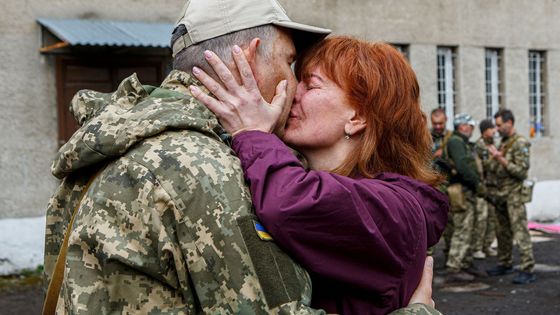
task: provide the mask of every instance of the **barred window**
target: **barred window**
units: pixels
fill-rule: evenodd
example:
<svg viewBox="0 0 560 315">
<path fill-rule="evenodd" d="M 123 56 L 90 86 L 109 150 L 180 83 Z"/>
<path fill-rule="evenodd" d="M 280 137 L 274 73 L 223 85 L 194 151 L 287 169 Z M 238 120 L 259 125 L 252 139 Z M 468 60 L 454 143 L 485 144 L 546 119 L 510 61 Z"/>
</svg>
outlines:
<svg viewBox="0 0 560 315">
<path fill-rule="evenodd" d="M 502 80 L 502 49 L 486 49 L 485 56 L 485 74 L 486 96 L 486 114 L 488 118 L 492 118 L 495 113 L 501 108 L 502 104 L 503 89 Z"/>
<path fill-rule="evenodd" d="M 545 135 L 546 130 L 544 125 L 545 103 L 545 99 L 546 95 L 545 90 L 545 51 L 529 51 L 529 96 L 530 118 L 531 127 L 530 132 L 531 137 L 539 137 Z"/>
<path fill-rule="evenodd" d="M 455 113 L 456 99 L 455 73 L 456 65 L 456 50 L 452 47 L 437 47 L 437 75 L 438 97 L 438 107 L 445 109 L 446 114 L 449 118 L 447 124 L 447 129 L 453 129 L 453 118 Z"/>
</svg>

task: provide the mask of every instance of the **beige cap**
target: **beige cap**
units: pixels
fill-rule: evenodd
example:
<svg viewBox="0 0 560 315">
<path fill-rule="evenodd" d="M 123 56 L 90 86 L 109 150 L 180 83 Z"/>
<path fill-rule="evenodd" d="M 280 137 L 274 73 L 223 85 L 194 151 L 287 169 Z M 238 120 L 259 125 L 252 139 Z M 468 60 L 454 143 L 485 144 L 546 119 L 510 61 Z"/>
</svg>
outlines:
<svg viewBox="0 0 560 315">
<path fill-rule="evenodd" d="M 175 27 L 183 24 L 189 32 L 173 43 L 173 56 L 187 47 L 222 35 L 258 26 L 271 24 L 296 31 L 295 35 L 300 43 L 304 41 L 314 41 L 322 38 L 329 34 L 331 30 L 293 22 L 287 15 L 282 6 L 275 0 L 187 0 L 182 11 L 182 15 L 176 23 Z"/>
</svg>

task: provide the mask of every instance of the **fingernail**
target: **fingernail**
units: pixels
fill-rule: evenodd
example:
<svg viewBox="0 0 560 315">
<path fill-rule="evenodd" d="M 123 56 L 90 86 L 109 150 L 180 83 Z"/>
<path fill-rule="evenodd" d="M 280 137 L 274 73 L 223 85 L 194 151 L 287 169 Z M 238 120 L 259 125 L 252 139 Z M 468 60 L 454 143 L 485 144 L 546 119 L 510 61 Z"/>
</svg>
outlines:
<svg viewBox="0 0 560 315">
<path fill-rule="evenodd" d="M 192 94 L 194 94 L 198 92 L 200 90 L 195 86 L 191 85 L 190 87 L 189 85 L 189 88 Z"/>
<path fill-rule="evenodd" d="M 428 258 L 427 256 L 426 264 L 428 267 L 433 268 L 433 264 L 434 262 L 432 257 L 430 255 Z"/>
<path fill-rule="evenodd" d="M 236 54 L 240 54 L 241 52 L 241 50 L 239 46 L 238 45 L 234 45 L 233 48 L 233 52 Z"/>
<path fill-rule="evenodd" d="M 207 50 L 204 52 L 204 54 L 207 59 L 211 59 L 213 54 L 212 53 L 211 51 Z"/>
<path fill-rule="evenodd" d="M 193 67 L 193 74 L 198 75 L 200 74 L 200 69 L 197 67 Z"/>
</svg>

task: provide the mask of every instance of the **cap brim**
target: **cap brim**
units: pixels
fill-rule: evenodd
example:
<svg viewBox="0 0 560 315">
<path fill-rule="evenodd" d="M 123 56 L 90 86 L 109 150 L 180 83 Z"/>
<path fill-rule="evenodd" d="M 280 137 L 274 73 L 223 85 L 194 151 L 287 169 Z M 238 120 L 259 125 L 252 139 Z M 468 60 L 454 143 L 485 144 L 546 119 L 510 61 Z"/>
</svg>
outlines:
<svg viewBox="0 0 560 315">
<path fill-rule="evenodd" d="M 330 29 L 328 29 L 312 26 L 291 21 L 278 21 L 270 23 L 283 28 L 288 29 L 293 31 L 292 37 L 298 53 L 300 53 L 308 48 L 314 44 L 320 41 L 332 32 Z"/>
<path fill-rule="evenodd" d="M 294 22 L 292 21 L 276 21 L 271 24 L 286 28 L 304 32 L 311 33 L 313 34 L 326 36 L 332 32 L 332 30 L 313 26 L 308 25 Z"/>
</svg>

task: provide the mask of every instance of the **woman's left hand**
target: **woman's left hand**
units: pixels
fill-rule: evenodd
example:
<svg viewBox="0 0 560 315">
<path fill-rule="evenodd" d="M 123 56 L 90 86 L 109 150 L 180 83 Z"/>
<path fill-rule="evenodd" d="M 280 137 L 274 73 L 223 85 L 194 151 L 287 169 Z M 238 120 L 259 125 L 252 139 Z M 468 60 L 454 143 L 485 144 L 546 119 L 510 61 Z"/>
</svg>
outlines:
<svg viewBox="0 0 560 315">
<path fill-rule="evenodd" d="M 190 90 L 193 96 L 208 107 L 218 118 L 223 127 L 233 136 L 242 131 L 257 130 L 269 133 L 273 131 L 283 109 L 287 96 L 286 88 L 288 83 L 285 79 L 276 86 L 276 94 L 270 104 L 264 100 L 258 87 L 251 68 L 244 53 L 237 45 L 233 47 L 233 57 L 243 85 L 238 83 L 232 73 L 217 55 L 210 51 L 205 51 L 205 58 L 219 77 L 222 84 L 217 82 L 202 70 L 197 67 L 193 68 L 193 73 L 215 97 L 206 94 L 194 86 L 190 86 Z"/>
</svg>

